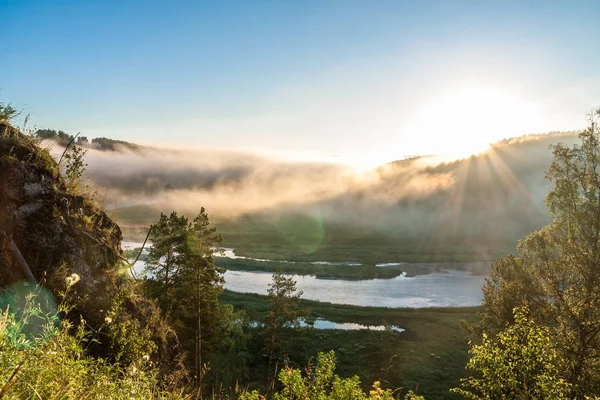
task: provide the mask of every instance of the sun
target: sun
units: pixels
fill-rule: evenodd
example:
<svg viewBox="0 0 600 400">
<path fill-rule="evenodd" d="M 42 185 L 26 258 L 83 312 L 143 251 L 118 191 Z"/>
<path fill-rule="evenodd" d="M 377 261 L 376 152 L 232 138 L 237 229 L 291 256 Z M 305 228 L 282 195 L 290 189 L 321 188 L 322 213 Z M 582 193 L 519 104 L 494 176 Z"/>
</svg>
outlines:
<svg viewBox="0 0 600 400">
<path fill-rule="evenodd" d="M 414 133 L 412 137 L 422 149 L 423 153 L 434 154 L 453 159 L 466 157 L 483 152 L 488 149 L 490 144 L 503 138 L 522 134 L 529 124 L 528 119 L 532 116 L 529 112 L 530 106 L 523 101 L 518 94 L 500 86 L 486 85 L 464 85 L 445 90 L 432 96 L 417 113 L 412 129 Z"/>
</svg>

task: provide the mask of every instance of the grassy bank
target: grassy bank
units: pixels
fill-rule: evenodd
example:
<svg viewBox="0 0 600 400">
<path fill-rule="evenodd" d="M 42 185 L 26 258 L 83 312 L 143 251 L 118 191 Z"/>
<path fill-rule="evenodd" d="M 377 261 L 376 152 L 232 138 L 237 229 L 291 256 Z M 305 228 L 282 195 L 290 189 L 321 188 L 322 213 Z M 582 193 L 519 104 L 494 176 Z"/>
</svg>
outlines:
<svg viewBox="0 0 600 400">
<path fill-rule="evenodd" d="M 302 300 L 301 307 L 311 309 L 311 317 L 322 318 L 336 322 L 350 322 L 379 325 L 384 321 L 402 328 L 407 332 L 395 333 L 365 330 L 353 331 L 329 330 L 311 330 L 307 335 L 308 342 L 306 348 L 312 353 L 305 356 L 315 355 L 319 351 L 335 350 L 338 358 L 338 372 L 343 376 L 358 375 L 363 382 L 381 379 L 393 387 L 401 386 L 406 389 L 416 389 L 428 399 L 452 399 L 456 398 L 447 391 L 452 387 L 457 386 L 460 378 L 464 376 L 464 367 L 468 359 L 467 342 L 460 327 L 460 320 L 475 321 L 478 308 L 443 308 L 399 309 L 376 307 L 363 307 Z M 260 321 L 268 309 L 268 301 L 266 296 L 225 291 L 220 298 L 222 302 L 246 311 L 250 319 Z"/>
<path fill-rule="evenodd" d="M 215 257 L 216 265 L 222 268 L 241 271 L 274 272 L 279 268 L 285 273 L 289 274 L 308 275 L 313 275 L 318 278 L 331 279 L 343 279 L 347 280 L 370 279 L 378 278 L 385 279 L 393 278 L 402 274 L 403 270 L 399 267 L 394 266 L 388 267 L 377 267 L 373 265 L 338 265 L 316 264 L 305 262 L 295 262 L 259 261 L 248 259 L 235 259 L 224 257 Z"/>
</svg>

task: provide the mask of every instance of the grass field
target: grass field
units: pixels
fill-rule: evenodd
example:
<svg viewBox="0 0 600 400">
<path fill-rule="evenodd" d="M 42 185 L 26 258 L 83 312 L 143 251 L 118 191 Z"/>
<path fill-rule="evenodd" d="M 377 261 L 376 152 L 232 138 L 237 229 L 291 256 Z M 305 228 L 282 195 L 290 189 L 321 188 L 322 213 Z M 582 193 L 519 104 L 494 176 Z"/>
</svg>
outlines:
<svg viewBox="0 0 600 400">
<path fill-rule="evenodd" d="M 355 227 L 336 224 L 300 215 L 288 215 L 278 218 L 260 214 L 233 219 L 210 218 L 212 223 L 224 237 L 223 246 L 233 248 L 238 256 L 279 261 L 309 262 L 318 261 L 343 262 L 349 261 L 372 265 L 379 263 L 405 262 L 410 263 L 467 262 L 488 261 L 493 260 L 514 250 L 515 243 L 505 243 L 493 246 L 489 246 L 479 243 L 468 243 L 463 239 L 441 234 L 437 237 L 411 237 L 391 230 L 381 231 L 359 229 Z M 135 206 L 114 210 L 110 213 L 121 225 L 125 237 L 130 240 L 143 240 L 150 224 L 156 222 L 160 214 L 159 209 L 146 206 Z"/>
<path fill-rule="evenodd" d="M 351 306 L 302 300 L 301 307 L 310 309 L 312 318 L 322 318 L 336 322 L 350 322 L 379 325 L 383 322 L 406 329 L 403 333 L 362 330 L 354 331 L 330 330 L 311 330 L 307 336 L 307 347 L 313 357 L 319 351 L 335 350 L 338 360 L 338 373 L 342 376 L 358 375 L 364 383 L 381 379 L 391 387 L 400 387 L 416 390 L 427 399 L 454 399 L 458 397 L 448 393 L 449 389 L 458 385 L 460 379 L 465 373 L 464 367 L 468 359 L 468 351 L 467 341 L 460 327 L 461 320 L 472 321 L 476 320 L 477 307 L 463 308 L 437 308 L 401 309 Z M 244 294 L 225 291 L 221 296 L 222 302 L 246 311 L 250 320 L 261 321 L 268 308 L 267 297 L 254 294 Z"/>
<path fill-rule="evenodd" d="M 388 267 L 377 267 L 374 265 L 337 265 L 315 264 L 304 262 L 285 263 L 274 261 L 259 261 L 247 259 L 235 259 L 224 257 L 216 257 L 215 260 L 216 265 L 222 268 L 233 270 L 264 272 L 275 272 L 279 269 L 288 274 L 309 275 L 313 275 L 318 278 L 351 280 L 380 278 L 381 279 L 387 279 L 397 277 L 403 273 L 403 269 L 398 266 Z"/>
</svg>

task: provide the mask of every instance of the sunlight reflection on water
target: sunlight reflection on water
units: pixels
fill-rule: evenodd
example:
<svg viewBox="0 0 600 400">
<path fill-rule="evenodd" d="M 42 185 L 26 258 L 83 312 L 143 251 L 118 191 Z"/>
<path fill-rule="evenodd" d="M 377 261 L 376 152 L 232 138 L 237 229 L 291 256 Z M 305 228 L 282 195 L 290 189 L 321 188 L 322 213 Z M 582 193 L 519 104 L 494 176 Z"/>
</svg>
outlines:
<svg viewBox="0 0 600 400">
<path fill-rule="evenodd" d="M 335 303 L 365 306 L 400 307 L 443 307 L 476 306 L 481 304 L 482 298 L 481 288 L 485 280 L 484 276 L 472 276 L 469 272 L 463 271 L 449 270 L 442 273 L 436 273 L 411 277 L 400 276 L 392 279 L 378 279 L 354 281 L 340 280 L 327 280 L 317 279 L 313 276 L 292 275 L 297 283 L 297 288 L 304 292 L 302 298 Z M 233 291 L 251 293 L 266 294 L 268 285 L 271 281 L 272 273 L 237 271 L 226 271 L 225 276 L 226 283 L 225 288 Z"/>
<path fill-rule="evenodd" d="M 466 271 L 448 269 L 442 272 L 410 277 L 400 276 L 390 279 L 350 280 L 318 279 L 313 276 L 292 275 L 297 283 L 297 288 L 304 292 L 302 298 L 333 303 L 364 306 L 403 307 L 417 308 L 426 307 L 450 307 L 479 306 L 482 301 L 482 295 L 481 288 L 485 281 L 485 277 L 480 275 L 472 275 Z M 267 288 L 272 278 L 272 273 L 227 270 L 224 275 L 226 289 L 236 292 L 267 294 Z M 143 269 L 143 262 L 139 260 L 135 267 L 136 273 L 140 274 Z M 236 256 L 232 249 L 225 249 L 226 254 Z M 129 242 L 126 247 L 136 247 L 136 243 Z M 388 263 L 388 265 L 396 265 L 401 263 Z"/>
</svg>

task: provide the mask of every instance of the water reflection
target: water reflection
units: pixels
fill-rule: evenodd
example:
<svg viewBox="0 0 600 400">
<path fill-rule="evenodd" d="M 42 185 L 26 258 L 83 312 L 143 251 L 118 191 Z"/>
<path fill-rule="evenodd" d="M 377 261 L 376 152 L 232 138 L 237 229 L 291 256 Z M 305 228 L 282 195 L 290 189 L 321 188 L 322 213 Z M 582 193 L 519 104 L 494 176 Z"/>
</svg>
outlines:
<svg viewBox="0 0 600 400">
<path fill-rule="evenodd" d="M 419 308 L 424 307 L 450 307 L 477 306 L 481 304 L 482 298 L 481 288 L 485 281 L 485 277 L 480 275 L 472 275 L 466 271 L 449 269 L 441 272 L 409 277 L 403 275 L 390 279 L 377 279 L 352 281 L 342 280 L 330 280 L 318 279 L 313 276 L 292 275 L 296 281 L 298 289 L 304 292 L 302 298 L 334 303 L 364 306 L 401 307 Z M 224 275 L 226 289 L 237 292 L 254 293 L 266 295 L 268 286 L 272 279 L 272 273 L 227 270 Z M 141 243 L 130 242 L 124 243 L 122 248 L 130 248 L 141 247 Z M 144 263 L 140 260 L 136 264 L 134 269 L 138 275 L 143 271 Z M 225 249 L 226 256 L 236 256 L 232 249 Z M 402 263 L 386 263 L 385 266 L 400 265 Z"/>
<path fill-rule="evenodd" d="M 312 325 L 314 329 L 322 329 L 327 330 L 331 329 L 346 330 L 361 330 L 365 329 L 372 330 L 381 331 L 385 330 L 385 326 L 381 325 L 366 325 L 354 323 L 340 323 L 334 322 L 319 318 L 317 318 Z M 405 330 L 394 325 L 390 325 L 390 330 L 397 332 L 404 332 Z M 302 321 L 301 325 L 305 326 L 310 325 Z"/>
<path fill-rule="evenodd" d="M 391 279 L 377 279 L 357 281 L 327 280 L 317 279 L 313 276 L 292 275 L 297 283 L 297 289 L 304 291 L 303 298 L 327 302 L 365 306 L 400 307 L 443 307 L 476 306 L 481 304 L 482 298 L 481 288 L 485 280 L 484 276 L 473 276 L 467 271 L 448 270 L 442 273 L 435 273 L 412 277 L 401 276 Z M 226 281 L 225 288 L 237 292 L 256 293 L 266 295 L 268 285 L 273 277 L 271 273 L 236 271 L 227 270 L 224 276 Z"/>
</svg>

